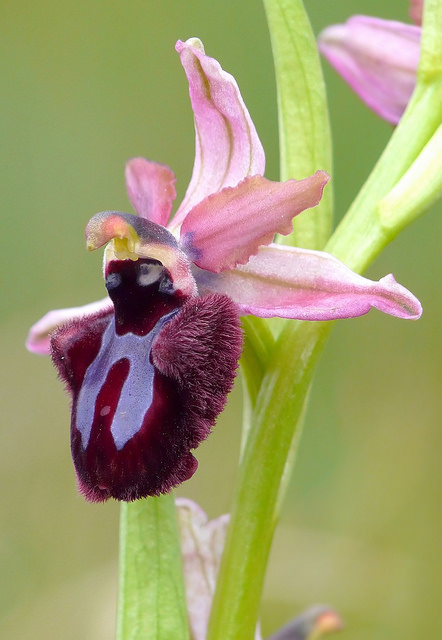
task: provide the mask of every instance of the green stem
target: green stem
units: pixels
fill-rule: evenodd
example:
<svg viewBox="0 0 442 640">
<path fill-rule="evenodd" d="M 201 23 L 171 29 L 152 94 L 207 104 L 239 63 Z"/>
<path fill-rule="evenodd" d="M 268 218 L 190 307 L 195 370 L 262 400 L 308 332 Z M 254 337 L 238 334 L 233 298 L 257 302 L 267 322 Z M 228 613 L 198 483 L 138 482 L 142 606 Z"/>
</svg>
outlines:
<svg viewBox="0 0 442 640">
<path fill-rule="evenodd" d="M 266 322 L 260 318 L 249 316 L 242 317 L 242 326 L 244 330 L 244 342 L 243 353 L 240 364 L 241 368 L 243 387 L 243 415 L 240 454 L 240 460 L 242 458 L 249 435 L 252 427 L 253 419 L 253 413 L 257 398 L 267 366 L 274 349 L 275 340 Z"/>
<path fill-rule="evenodd" d="M 269 360 L 274 349 L 275 340 L 266 322 L 260 318 L 256 318 L 251 316 L 244 316 L 241 321 L 244 332 L 244 344 L 241 365 L 245 382 L 246 390 L 254 408 L 258 394 Z"/>
<path fill-rule="evenodd" d="M 277 519 L 276 507 L 279 503 L 281 482 L 286 470 L 286 460 L 299 441 L 305 398 L 309 389 L 315 367 L 332 325 L 325 323 L 299 323 L 294 331 L 292 326 L 288 326 L 283 332 L 264 378 L 255 413 L 254 427 L 249 437 L 239 475 L 238 486 L 232 510 L 232 519 L 226 542 L 226 554 L 221 565 L 209 628 L 208 639 L 213 640 L 251 640 L 254 636 L 265 569 Z"/>
<path fill-rule="evenodd" d="M 441 36 L 442 30 L 442 2 L 439 0 L 425 0 L 424 5 L 423 22 L 423 26 L 421 42 L 421 52 L 418 73 L 418 83 L 431 84 L 435 78 L 440 77 L 441 73 L 442 49 L 442 40 Z"/>
<path fill-rule="evenodd" d="M 248 396 L 248 416 L 256 398 L 256 408 L 246 444 L 244 438 L 239 480 L 232 511 L 232 518 L 217 584 L 208 634 L 210 640 L 246 640 L 254 636 L 263 580 L 278 511 L 299 441 L 308 392 L 316 363 L 331 325 L 294 323 L 284 325 L 271 361 L 263 352 L 254 332 L 249 333 L 253 347 L 243 369 Z M 277 84 L 281 155 L 281 179 L 301 178 L 312 174 L 319 168 L 331 171 L 331 140 L 324 84 L 314 37 L 301 0 L 264 0 L 271 35 Z M 332 192 L 328 185 L 320 205 L 295 222 L 294 231 L 286 243 L 315 249 L 322 249 L 330 233 L 332 210 Z M 253 356 L 257 370 L 253 372 Z"/>
<path fill-rule="evenodd" d="M 185 640 L 189 638 L 178 526 L 173 494 L 121 504 L 120 537 L 119 589 L 117 630 L 117 640 Z"/>
</svg>

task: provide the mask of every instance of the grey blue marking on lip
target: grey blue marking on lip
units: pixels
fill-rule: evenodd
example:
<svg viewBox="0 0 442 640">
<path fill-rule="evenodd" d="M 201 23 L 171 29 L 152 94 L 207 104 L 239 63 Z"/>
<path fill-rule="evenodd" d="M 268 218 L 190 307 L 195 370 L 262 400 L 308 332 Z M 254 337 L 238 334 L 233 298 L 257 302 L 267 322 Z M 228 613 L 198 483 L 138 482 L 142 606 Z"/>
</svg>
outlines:
<svg viewBox="0 0 442 640">
<path fill-rule="evenodd" d="M 145 336 L 138 336 L 132 333 L 117 336 L 113 323 L 109 324 L 104 333 L 99 353 L 87 370 L 80 391 L 76 411 L 76 427 L 81 434 L 83 448 L 87 449 L 94 419 L 97 399 L 112 366 L 121 360 L 126 359 L 130 362 L 128 375 L 122 386 L 120 395 L 111 426 L 111 431 L 117 450 L 121 450 L 124 446 L 137 432 L 143 423 L 144 417 L 152 404 L 154 368 L 150 361 L 150 354 L 153 341 L 165 324 L 178 312 L 175 310 L 160 318 L 152 330 Z M 102 407 L 101 415 L 105 416 L 107 407 Z"/>
</svg>

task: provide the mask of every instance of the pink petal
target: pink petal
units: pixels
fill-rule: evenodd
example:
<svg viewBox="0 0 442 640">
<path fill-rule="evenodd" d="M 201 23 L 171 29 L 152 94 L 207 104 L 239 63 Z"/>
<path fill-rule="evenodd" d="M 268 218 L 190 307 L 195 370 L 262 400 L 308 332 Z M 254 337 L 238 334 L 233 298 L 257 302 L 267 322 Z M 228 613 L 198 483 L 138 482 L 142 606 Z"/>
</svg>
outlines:
<svg viewBox="0 0 442 640">
<path fill-rule="evenodd" d="M 173 224 L 177 228 L 189 210 L 209 195 L 215 193 L 228 186 L 234 186 L 247 176 L 265 173 L 265 157 L 263 148 L 234 78 L 223 70 L 216 60 L 205 55 L 202 43 L 194 38 L 186 42 L 178 41 L 176 47 L 189 82 L 189 90 L 194 116 L 196 135 L 195 159 L 192 177 L 184 199 L 175 216 Z"/>
<path fill-rule="evenodd" d="M 167 166 L 138 157 L 127 162 L 125 171 L 127 192 L 132 206 L 138 215 L 163 226 L 167 225 L 172 208 L 172 203 L 176 196 L 174 173 Z"/>
<path fill-rule="evenodd" d="M 194 274 L 201 294 L 207 291 L 226 293 L 239 305 L 241 313 L 265 317 L 280 317 L 316 321 L 362 316 L 374 307 L 385 313 L 402 318 L 418 319 L 422 312 L 421 304 L 409 291 L 396 282 L 392 275 L 385 276 L 378 282 L 371 281 L 355 273 L 330 254 L 272 244 L 268 247 L 261 247 L 257 256 L 253 256 L 247 265 L 219 274 L 201 270 Z"/>
<path fill-rule="evenodd" d="M 26 342 L 26 346 L 28 350 L 34 353 L 44 355 L 49 355 L 50 351 L 50 335 L 58 326 L 75 319 L 94 314 L 100 311 L 107 309 L 111 310 L 113 306 L 109 298 L 108 298 L 79 307 L 60 309 L 51 311 L 46 314 L 36 323 L 30 329 Z"/>
<path fill-rule="evenodd" d="M 224 270 L 231 269 L 238 264 L 245 264 L 251 255 L 256 254 L 260 245 L 270 244 L 276 232 L 285 235 L 293 232 L 292 219 L 306 209 L 316 206 L 320 201 L 323 189 L 329 178 L 328 174 L 319 170 L 315 175 L 301 180 L 290 180 L 283 183 L 270 181 L 260 176 L 249 177 L 236 186 L 227 188 L 207 198 L 193 208 L 186 217 L 181 228 L 181 243 L 185 252 L 193 258 L 198 267 L 218 273 Z"/>
<path fill-rule="evenodd" d="M 319 36 L 319 47 L 321 52 L 344 79 L 369 107 L 386 120 L 394 124 L 398 123 L 406 107 L 414 89 L 419 58 L 421 29 L 416 26 L 364 16 L 354 16 L 345 23 L 328 27 Z"/>
</svg>

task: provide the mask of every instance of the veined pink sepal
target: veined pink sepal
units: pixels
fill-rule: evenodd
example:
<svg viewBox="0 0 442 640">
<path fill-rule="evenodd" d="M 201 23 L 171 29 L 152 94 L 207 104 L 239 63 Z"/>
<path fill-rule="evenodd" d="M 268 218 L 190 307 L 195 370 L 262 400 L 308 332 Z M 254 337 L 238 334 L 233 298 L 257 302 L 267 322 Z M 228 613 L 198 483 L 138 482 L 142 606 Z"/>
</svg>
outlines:
<svg viewBox="0 0 442 640">
<path fill-rule="evenodd" d="M 176 47 L 188 80 L 196 133 L 195 147 L 195 158 L 192 177 L 184 198 L 172 222 L 172 229 L 178 228 L 189 211 L 206 197 L 228 186 L 234 186 L 248 176 L 265 174 L 265 155 L 257 133 L 234 78 L 222 69 L 218 61 L 206 55 L 201 41 L 194 37 L 184 42 L 178 40 Z"/>
<path fill-rule="evenodd" d="M 267 247 L 261 247 L 257 255 L 252 257 L 247 264 L 219 274 L 201 270 L 193 272 L 201 291 L 223 291 L 237 303 L 242 313 L 265 317 L 280 317 L 305 320 L 322 321 L 361 316 L 374 307 L 386 313 L 401 318 L 418 319 L 423 311 L 416 297 L 395 281 L 393 276 L 389 274 L 376 283 L 353 272 L 341 262 L 328 253 L 273 244 Z"/>
</svg>

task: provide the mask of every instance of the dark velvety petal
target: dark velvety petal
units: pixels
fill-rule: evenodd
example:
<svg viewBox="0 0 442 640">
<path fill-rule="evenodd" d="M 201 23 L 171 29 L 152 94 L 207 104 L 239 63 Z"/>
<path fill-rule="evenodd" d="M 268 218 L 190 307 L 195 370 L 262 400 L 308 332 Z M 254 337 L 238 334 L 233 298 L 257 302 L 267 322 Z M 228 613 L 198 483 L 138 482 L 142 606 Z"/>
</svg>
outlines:
<svg viewBox="0 0 442 640">
<path fill-rule="evenodd" d="M 152 359 L 156 367 L 167 376 L 178 381 L 189 395 L 189 411 L 194 414 L 194 420 L 201 423 L 201 434 L 206 432 L 224 406 L 227 394 L 231 389 L 238 360 L 241 354 L 242 338 L 236 305 L 225 295 L 213 294 L 201 298 L 197 297 L 188 300 L 177 315 L 165 326 L 154 342 L 152 350 Z"/>
<path fill-rule="evenodd" d="M 52 352 L 54 361 L 73 396 L 71 428 L 71 447 L 80 490 L 89 501 L 104 501 L 110 497 L 128 501 L 165 492 L 187 479 L 196 471 L 197 463 L 190 450 L 198 445 L 208 434 L 232 384 L 239 355 L 241 339 L 236 308 L 228 298 L 225 307 L 219 302 L 226 296 L 210 296 L 206 299 L 184 299 L 165 293 L 164 286 L 166 271 L 158 270 L 156 261 L 117 261 L 110 269 L 107 282 L 109 293 L 115 305 L 116 314 L 100 314 L 62 326 L 52 337 Z M 208 349 L 206 366 L 191 367 L 192 354 L 201 350 L 200 342 Z M 167 361 L 167 353 L 178 345 L 179 360 L 172 369 Z M 166 348 L 160 368 L 156 365 L 164 331 Z M 230 365 L 220 369 L 224 373 L 215 375 L 214 368 L 223 360 Z M 181 332 L 188 321 L 194 331 Z M 156 357 L 151 357 L 153 342 L 156 346 Z M 152 266 L 151 274 L 141 267 Z M 214 397 L 207 398 L 209 386 Z M 137 311 L 144 305 L 144 316 Z M 183 314 L 184 322 L 175 322 Z M 222 350 L 230 351 L 226 358 Z"/>
</svg>

